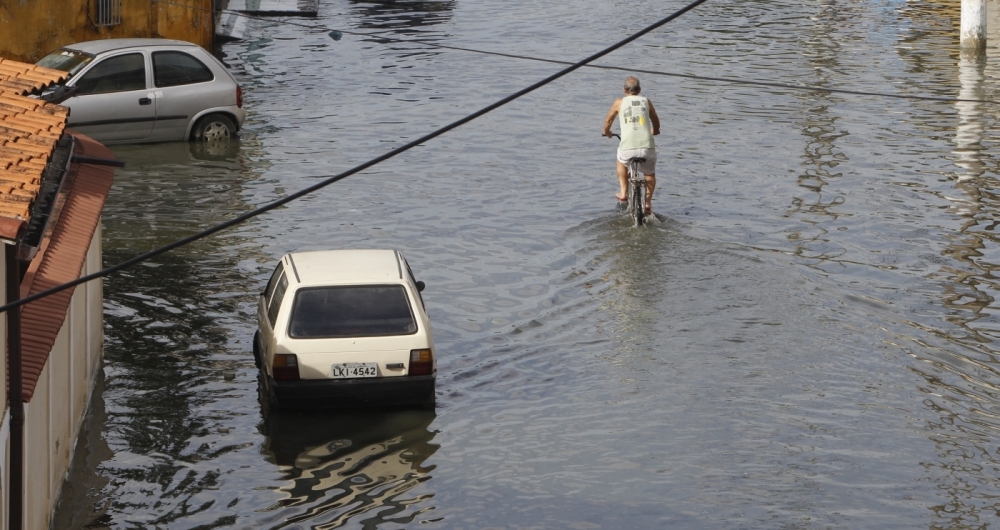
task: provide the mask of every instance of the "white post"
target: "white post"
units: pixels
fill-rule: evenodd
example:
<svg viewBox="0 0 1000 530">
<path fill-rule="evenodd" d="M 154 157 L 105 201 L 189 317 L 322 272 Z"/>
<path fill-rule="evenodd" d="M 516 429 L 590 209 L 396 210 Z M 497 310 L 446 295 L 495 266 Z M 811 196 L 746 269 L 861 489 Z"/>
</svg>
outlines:
<svg viewBox="0 0 1000 530">
<path fill-rule="evenodd" d="M 960 47 L 964 50 L 978 52 L 985 50 L 986 42 L 987 13 L 986 0 L 962 0 L 961 5 L 961 18 Z"/>
</svg>

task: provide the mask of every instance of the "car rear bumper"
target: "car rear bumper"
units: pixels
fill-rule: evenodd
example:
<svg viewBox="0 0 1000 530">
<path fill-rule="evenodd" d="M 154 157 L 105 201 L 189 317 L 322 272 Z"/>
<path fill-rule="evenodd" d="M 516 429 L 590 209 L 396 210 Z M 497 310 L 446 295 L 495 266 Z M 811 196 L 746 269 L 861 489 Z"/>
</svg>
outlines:
<svg viewBox="0 0 1000 530">
<path fill-rule="evenodd" d="M 308 409 L 332 409 L 347 408 L 425 406 L 433 405 L 435 401 L 435 375 L 411 376 L 336 380 L 271 381 L 275 398 L 281 408 Z"/>
</svg>

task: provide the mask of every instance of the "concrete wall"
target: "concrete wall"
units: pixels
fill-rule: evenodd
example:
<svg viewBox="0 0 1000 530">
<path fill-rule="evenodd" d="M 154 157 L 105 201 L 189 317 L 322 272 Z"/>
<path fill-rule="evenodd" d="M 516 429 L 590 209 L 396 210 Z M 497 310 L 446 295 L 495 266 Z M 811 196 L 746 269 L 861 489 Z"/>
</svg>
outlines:
<svg viewBox="0 0 1000 530">
<path fill-rule="evenodd" d="M 153 0 L 122 0 L 122 23 L 114 26 L 95 26 L 94 21 L 94 0 L 0 0 L 0 57 L 32 63 L 62 45 L 97 39 L 128 37 L 160 37 L 189 41 L 210 49 L 214 32 L 214 18 L 211 14 L 213 0 L 172 0 L 161 2 Z"/>
<path fill-rule="evenodd" d="M 9 480 L 9 475 L 7 463 L 9 462 L 10 410 L 5 396 L 2 419 L 0 426 L 0 457 L 4 458 L 0 464 L 0 529 L 5 530 L 9 528 L 7 503 Z M 6 316 L 0 316 L 0 336 L 2 340 L 1 345 L 6 345 L 7 334 L 6 329 Z M 0 301 L 6 302 L 6 280 L 0 280 Z M 6 259 L 0 259 L 0 278 L 6 279 Z M 0 362 L 0 370 L 3 374 L 3 381 L 6 381 L 6 362 Z M 6 245 L 0 244 L 0 251 L 6 252 Z M 0 352 L 5 352 L 5 347 L 0 345 Z"/>
<path fill-rule="evenodd" d="M 103 365 L 103 292 L 101 280 L 94 280 L 75 289 L 66 318 L 36 386 L 31 402 L 25 405 L 25 500 L 24 529 L 48 529 L 59 496 L 60 489 L 68 472 L 76 439 L 85 416 L 90 394 L 97 374 Z M 81 276 L 101 269 L 101 231 L 99 227 L 93 238 Z M 4 453 L 8 453 L 9 409 L 5 407 L 3 424 L 0 428 L 0 444 Z M 3 529 L 7 528 L 7 470 L 4 464 L 2 481 Z"/>
</svg>

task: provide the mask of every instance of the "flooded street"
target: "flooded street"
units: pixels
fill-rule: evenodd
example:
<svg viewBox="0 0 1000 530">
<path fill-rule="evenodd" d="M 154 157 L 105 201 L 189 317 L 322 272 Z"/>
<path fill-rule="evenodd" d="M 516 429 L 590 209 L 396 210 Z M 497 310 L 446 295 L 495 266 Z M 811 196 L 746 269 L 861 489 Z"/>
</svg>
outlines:
<svg viewBox="0 0 1000 530">
<path fill-rule="evenodd" d="M 585 67 L 463 127 L 255 220 L 105 279 L 106 364 L 54 527 L 123 529 L 542 528 L 981 528 L 1000 513 L 1000 401 L 997 216 L 999 208 L 997 105 L 852 95 L 638 74 L 663 123 L 653 209 L 661 221 L 637 230 L 615 207 L 614 141 L 600 137 L 602 121 L 627 72 Z M 430 47 L 420 42 L 567 61 L 580 60 L 684 6 L 677 2 L 377 1 L 321 0 L 318 18 L 252 20 L 245 40 L 221 45 L 219 53 L 243 85 L 249 115 L 239 142 L 227 148 L 182 144 L 114 147 L 127 167 L 117 173 L 103 222 L 104 265 L 111 265 L 221 222 L 381 155 L 555 73 L 560 65 Z M 329 248 L 397 248 L 422 280 L 439 359 L 436 412 L 263 414 L 251 350 L 258 295 L 281 254 Z M 893 94 L 997 100 L 998 50 L 982 61 L 958 57 L 959 1 L 708 2 L 598 63 L 644 70 Z M 991 10 L 989 40 L 998 43 L 1000 24 Z M 372 33 L 332 40 L 330 30 Z"/>
</svg>

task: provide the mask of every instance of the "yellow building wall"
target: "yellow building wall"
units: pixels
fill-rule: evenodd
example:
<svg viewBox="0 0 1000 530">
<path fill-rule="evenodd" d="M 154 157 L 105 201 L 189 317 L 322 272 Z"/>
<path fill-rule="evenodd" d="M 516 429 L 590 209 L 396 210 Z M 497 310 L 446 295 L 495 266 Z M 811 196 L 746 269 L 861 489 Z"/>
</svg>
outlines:
<svg viewBox="0 0 1000 530">
<path fill-rule="evenodd" d="M 32 63 L 51 51 L 63 45 L 90 40 L 129 37 L 159 37 L 189 41 L 211 49 L 214 32 L 214 17 L 212 13 L 212 0 L 172 0 L 168 3 L 154 0 L 121 0 L 121 24 L 110 26 L 95 26 L 94 19 L 96 1 L 90 0 L 32 0 L 28 2 L 13 0 L 0 0 L 0 57 Z"/>
</svg>

